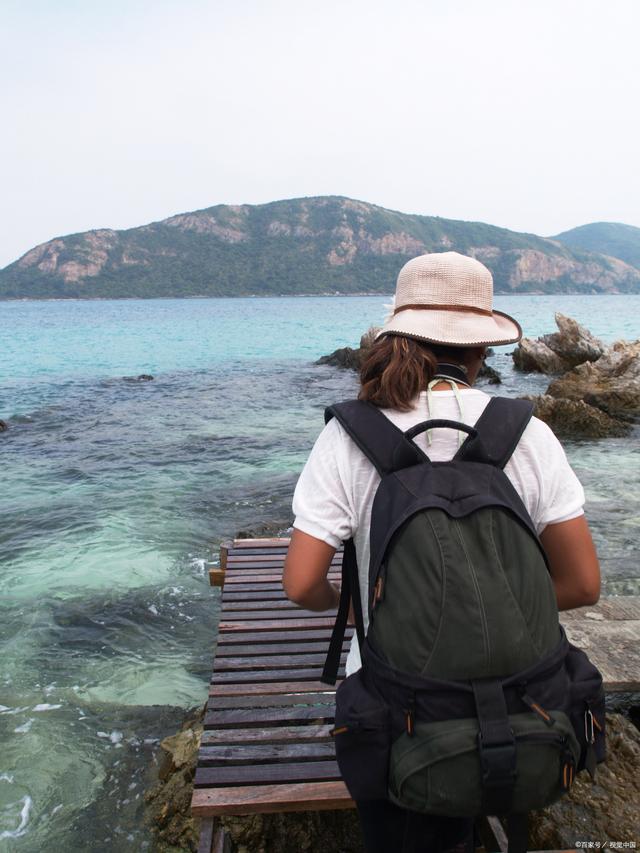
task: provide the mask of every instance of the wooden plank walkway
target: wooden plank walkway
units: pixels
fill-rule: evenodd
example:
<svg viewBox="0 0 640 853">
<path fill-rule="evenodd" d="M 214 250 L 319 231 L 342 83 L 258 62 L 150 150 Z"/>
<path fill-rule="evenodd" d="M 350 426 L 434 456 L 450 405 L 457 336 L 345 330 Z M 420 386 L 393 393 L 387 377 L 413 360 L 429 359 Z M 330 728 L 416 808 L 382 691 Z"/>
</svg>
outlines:
<svg viewBox="0 0 640 853">
<path fill-rule="evenodd" d="M 281 579 L 289 539 L 235 540 L 221 548 L 221 566 L 210 571 L 211 584 L 223 587 L 218 641 L 192 802 L 192 814 L 203 818 L 200 853 L 225 850 L 223 835 L 213 835 L 213 817 L 224 815 L 350 808 L 354 805 L 340 776 L 329 731 L 333 723 L 335 690 L 319 682 L 335 614 L 303 611 L 285 599 Z M 562 621 L 572 642 L 584 648 L 603 673 L 607 692 L 640 690 L 640 596 L 603 599 L 598 605 L 562 614 Z M 336 553 L 329 577 L 339 582 L 342 553 Z M 344 639 L 343 666 L 350 637 Z"/>
<path fill-rule="evenodd" d="M 336 612 L 320 613 L 302 610 L 287 600 L 282 589 L 282 571 L 289 540 L 236 540 L 222 552 L 221 567 L 211 571 L 212 584 L 223 585 L 218 641 L 192 802 L 193 815 L 203 816 L 346 808 L 354 806 L 338 770 L 330 730 L 333 725 L 335 690 L 319 681 Z M 342 554 L 336 554 L 329 578 L 339 582 Z M 351 630 L 343 648 L 342 666 L 346 657 Z"/>
</svg>

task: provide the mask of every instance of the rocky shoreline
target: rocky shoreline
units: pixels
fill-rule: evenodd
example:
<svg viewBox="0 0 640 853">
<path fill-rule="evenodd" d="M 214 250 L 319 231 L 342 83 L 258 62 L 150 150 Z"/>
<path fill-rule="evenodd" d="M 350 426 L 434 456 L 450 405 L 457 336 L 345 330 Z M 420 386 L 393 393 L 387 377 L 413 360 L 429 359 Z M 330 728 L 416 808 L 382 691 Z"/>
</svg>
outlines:
<svg viewBox="0 0 640 853">
<path fill-rule="evenodd" d="M 608 347 L 573 319 L 557 313 L 555 319 L 558 331 L 535 339 L 523 338 L 512 354 L 515 370 L 524 373 L 538 373 L 548 375 L 551 381 L 544 394 L 524 397 L 534 402 L 534 414 L 549 425 L 560 438 L 584 440 L 628 436 L 640 417 L 640 339 L 634 342 L 618 341 Z M 320 358 L 315 364 L 326 364 L 345 369 L 359 370 L 378 330 L 374 328 L 364 334 L 357 348 L 344 347 Z M 501 375 L 486 362 L 479 373 L 480 383 L 501 384 Z"/>
</svg>

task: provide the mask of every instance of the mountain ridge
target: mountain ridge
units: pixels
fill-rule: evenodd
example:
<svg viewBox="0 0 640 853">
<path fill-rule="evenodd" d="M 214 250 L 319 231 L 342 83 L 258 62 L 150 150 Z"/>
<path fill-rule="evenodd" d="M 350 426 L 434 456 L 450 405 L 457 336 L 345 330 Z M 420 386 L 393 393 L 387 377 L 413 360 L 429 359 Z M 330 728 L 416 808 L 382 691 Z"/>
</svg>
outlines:
<svg viewBox="0 0 640 853">
<path fill-rule="evenodd" d="M 569 247 L 616 257 L 635 267 L 640 268 L 640 228 L 622 223 L 603 221 L 582 225 L 559 234 L 550 238 L 561 242 Z"/>
<path fill-rule="evenodd" d="M 324 293 L 391 293 L 398 270 L 405 261 L 421 252 L 455 250 L 477 257 L 493 271 L 496 292 L 557 293 L 640 292 L 640 269 L 618 258 L 566 246 L 561 240 L 517 232 L 484 223 L 404 213 L 342 196 L 319 196 L 274 201 L 259 205 L 218 205 L 183 213 L 126 230 L 99 229 L 58 237 L 34 247 L 0 271 L 0 298 L 94 298 L 273 295 L 310 295 Z"/>
</svg>

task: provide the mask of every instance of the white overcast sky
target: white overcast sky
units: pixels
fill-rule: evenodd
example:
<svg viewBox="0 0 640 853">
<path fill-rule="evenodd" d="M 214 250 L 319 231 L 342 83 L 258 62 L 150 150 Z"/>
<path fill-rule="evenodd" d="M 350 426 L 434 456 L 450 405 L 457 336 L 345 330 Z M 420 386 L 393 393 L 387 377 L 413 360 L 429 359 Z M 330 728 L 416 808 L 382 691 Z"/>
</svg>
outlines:
<svg viewBox="0 0 640 853">
<path fill-rule="evenodd" d="M 10 262 L 34 245 L 59 235 L 100 227 L 125 228 L 218 203 L 255 203 L 308 195 L 341 194 L 407 212 L 486 222 L 546 235 L 595 220 L 621 221 L 640 226 L 640 171 L 638 167 L 640 112 L 640 0 L 213 0 L 0 0 L 0 267 Z"/>
</svg>

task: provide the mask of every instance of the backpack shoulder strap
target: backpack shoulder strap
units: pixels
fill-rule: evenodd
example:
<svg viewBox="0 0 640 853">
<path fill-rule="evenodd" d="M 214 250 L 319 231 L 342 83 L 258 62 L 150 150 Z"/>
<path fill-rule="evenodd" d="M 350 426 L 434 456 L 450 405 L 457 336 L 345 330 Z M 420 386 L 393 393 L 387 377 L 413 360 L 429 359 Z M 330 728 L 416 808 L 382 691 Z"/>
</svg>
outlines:
<svg viewBox="0 0 640 853">
<path fill-rule="evenodd" d="M 457 459 L 484 462 L 503 469 L 514 451 L 533 413 L 533 404 L 527 400 L 493 397 L 474 426 L 478 437 L 471 436 L 465 441 L 456 455 Z"/>
<path fill-rule="evenodd" d="M 355 443 L 375 467 L 381 476 L 388 473 L 416 464 L 429 461 L 426 455 L 397 427 L 375 406 L 368 402 L 357 400 L 350 400 L 328 407 L 325 411 L 325 423 L 329 422 L 333 416 L 338 420 Z"/>
</svg>

